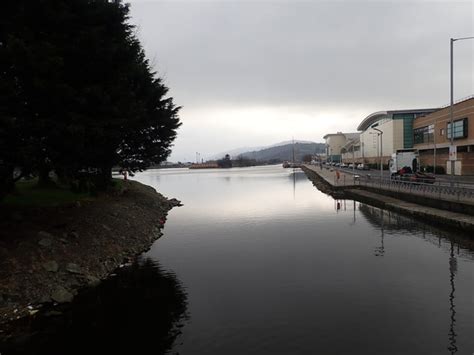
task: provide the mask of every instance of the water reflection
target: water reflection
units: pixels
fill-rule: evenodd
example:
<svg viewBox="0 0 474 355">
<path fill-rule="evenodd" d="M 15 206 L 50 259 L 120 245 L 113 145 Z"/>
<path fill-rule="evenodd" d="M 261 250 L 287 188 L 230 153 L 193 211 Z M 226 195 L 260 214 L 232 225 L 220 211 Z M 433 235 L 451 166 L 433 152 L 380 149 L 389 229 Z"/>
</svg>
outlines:
<svg viewBox="0 0 474 355">
<path fill-rule="evenodd" d="M 451 313 L 450 317 L 451 321 L 450 323 L 449 338 L 449 343 L 448 350 L 453 354 L 457 353 L 458 349 L 456 345 L 456 339 L 457 335 L 455 330 L 456 318 L 456 313 L 454 299 L 455 301 L 455 275 L 457 271 L 457 262 L 456 258 L 454 254 L 454 244 L 455 243 L 451 242 L 450 256 L 449 260 L 450 282 L 451 290 L 449 295 L 450 309 Z"/>
<path fill-rule="evenodd" d="M 147 258 L 140 260 L 131 266 L 121 269 L 117 276 L 111 278 L 96 288 L 81 293 L 71 306 L 50 309 L 30 323 L 19 322 L 15 330 L 16 338 L 0 346 L 0 354 L 87 354 L 92 353 L 107 354 L 111 353 L 124 354 L 146 353 L 163 354 L 171 349 L 187 316 L 187 296 L 180 282 L 173 273 L 166 272 L 154 261 Z"/>
<path fill-rule="evenodd" d="M 460 255 L 460 247 L 459 243 L 455 243 L 454 239 L 449 239 L 449 258 L 448 262 L 449 268 L 449 281 L 450 285 L 449 300 L 450 322 L 448 336 L 448 349 L 451 354 L 455 354 L 458 352 L 457 341 L 457 334 L 455 328 L 456 324 L 455 283 L 455 278 L 457 271 L 457 261 L 456 254 Z M 389 211 L 384 211 L 377 208 L 362 204 L 359 207 L 369 221 L 379 226 L 381 231 L 381 246 L 375 249 L 375 256 L 383 256 L 385 250 L 383 242 L 385 221 L 388 220 L 388 225 L 393 227 L 395 225 L 399 230 L 401 226 L 412 232 L 415 229 L 416 221 L 397 215 L 393 216 Z M 424 227 L 420 236 L 425 240 L 429 240 L 429 232 Z M 437 246 L 441 248 L 446 247 L 447 243 L 443 244 L 441 234 L 439 234 L 437 240 Z M 389 223 L 393 220 L 394 224 Z M 404 223 L 400 223 L 403 219 Z M 378 214 L 380 217 L 376 218 Z"/>
<path fill-rule="evenodd" d="M 473 348 L 472 302 L 473 248 L 466 240 L 397 214 L 352 201 L 336 200 L 318 191 L 302 173 L 277 166 L 207 171 L 151 172 L 137 175 L 140 181 L 152 185 L 165 195 L 183 200 L 185 206 L 170 212 L 164 235 L 147 254 L 178 272 L 187 287 L 192 322 L 187 323 L 173 351 L 182 354 L 369 354 L 460 354 Z M 457 271 L 451 268 L 452 288 L 448 266 L 451 240 L 454 246 L 451 253 L 456 259 Z M 160 185 L 154 184 L 154 174 L 161 174 Z"/>
<path fill-rule="evenodd" d="M 376 247 L 374 250 L 374 255 L 377 256 L 381 256 L 383 257 L 385 253 L 384 238 L 384 212 L 383 210 L 379 210 L 380 218 L 380 230 L 381 234 L 380 237 L 380 246 Z M 390 214 L 389 217 L 390 219 Z"/>
<path fill-rule="evenodd" d="M 474 244 L 471 238 L 460 232 L 449 232 L 441 230 L 415 219 L 407 217 L 402 215 L 365 204 L 359 203 L 358 209 L 370 224 L 381 231 L 381 238 L 386 234 L 394 236 L 399 236 L 401 232 L 418 238 L 422 238 L 431 243 L 449 252 L 449 248 L 450 242 L 453 242 L 457 250 L 457 254 L 474 260 L 472 252 L 474 249 Z"/>
</svg>

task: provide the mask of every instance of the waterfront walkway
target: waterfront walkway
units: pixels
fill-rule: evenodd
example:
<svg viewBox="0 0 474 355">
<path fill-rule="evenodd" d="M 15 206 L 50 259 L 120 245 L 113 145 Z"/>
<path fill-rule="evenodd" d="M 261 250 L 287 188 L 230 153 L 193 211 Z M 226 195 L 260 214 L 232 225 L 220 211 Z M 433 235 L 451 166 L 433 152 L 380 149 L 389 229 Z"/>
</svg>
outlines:
<svg viewBox="0 0 474 355">
<path fill-rule="evenodd" d="M 360 175 L 345 171 L 340 169 L 323 167 L 322 170 L 319 166 L 309 165 L 305 165 L 305 168 L 309 169 L 317 174 L 333 187 L 337 188 L 344 187 L 344 188 L 357 187 L 367 188 L 373 190 L 381 190 L 381 191 L 399 195 L 408 194 L 412 196 L 418 196 L 422 198 L 431 199 L 451 203 L 461 204 L 472 207 L 474 211 L 474 188 L 455 186 L 426 184 L 398 181 L 387 178 L 381 179 L 377 171 L 374 176 L 366 175 Z"/>
<path fill-rule="evenodd" d="M 419 188 L 416 184 L 409 184 L 401 182 L 386 183 L 382 180 L 373 178 L 373 182 L 361 183 L 359 176 L 335 169 L 309 165 L 303 165 L 303 170 L 319 189 L 324 189 L 320 182 L 314 181 L 319 179 L 326 182 L 329 190 L 337 195 L 367 203 L 377 207 L 401 213 L 426 220 L 433 224 L 444 227 L 452 227 L 466 231 L 472 234 L 474 230 L 474 218 L 472 214 L 474 207 L 474 195 L 464 195 L 453 190 L 450 194 L 444 191 L 446 187 L 423 185 Z"/>
</svg>

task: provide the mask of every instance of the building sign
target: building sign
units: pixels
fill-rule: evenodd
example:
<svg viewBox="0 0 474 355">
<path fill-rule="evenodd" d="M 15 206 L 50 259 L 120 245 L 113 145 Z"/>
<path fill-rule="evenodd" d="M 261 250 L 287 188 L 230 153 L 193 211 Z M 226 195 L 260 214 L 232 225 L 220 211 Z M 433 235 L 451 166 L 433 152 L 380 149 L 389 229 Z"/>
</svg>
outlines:
<svg viewBox="0 0 474 355">
<path fill-rule="evenodd" d="M 449 148 L 449 160 L 452 161 L 456 161 L 457 159 L 457 146 L 453 145 L 450 145 Z"/>
</svg>

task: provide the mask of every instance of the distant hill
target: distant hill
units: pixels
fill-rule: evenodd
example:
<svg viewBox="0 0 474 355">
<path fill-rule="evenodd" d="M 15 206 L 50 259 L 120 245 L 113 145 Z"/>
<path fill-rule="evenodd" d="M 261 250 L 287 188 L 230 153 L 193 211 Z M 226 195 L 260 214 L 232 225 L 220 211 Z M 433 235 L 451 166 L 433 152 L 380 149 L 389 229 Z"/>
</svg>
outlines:
<svg viewBox="0 0 474 355">
<path fill-rule="evenodd" d="M 210 160 L 214 160 L 221 159 L 227 154 L 228 154 L 232 157 L 230 158 L 235 158 L 239 156 L 241 154 L 246 152 L 259 150 L 264 148 L 266 148 L 262 146 L 260 147 L 243 147 L 230 150 L 226 151 L 213 155 L 210 156 L 206 159 Z"/>
<path fill-rule="evenodd" d="M 325 150 L 325 143 L 303 142 L 295 142 L 294 144 L 291 142 L 287 143 L 283 143 L 258 150 L 244 152 L 240 154 L 243 158 L 254 159 L 261 162 L 264 161 L 276 161 L 281 162 L 286 160 L 291 162 L 293 158 L 293 147 L 294 147 L 295 161 L 301 161 L 304 156 L 310 154 L 322 154 Z"/>
</svg>

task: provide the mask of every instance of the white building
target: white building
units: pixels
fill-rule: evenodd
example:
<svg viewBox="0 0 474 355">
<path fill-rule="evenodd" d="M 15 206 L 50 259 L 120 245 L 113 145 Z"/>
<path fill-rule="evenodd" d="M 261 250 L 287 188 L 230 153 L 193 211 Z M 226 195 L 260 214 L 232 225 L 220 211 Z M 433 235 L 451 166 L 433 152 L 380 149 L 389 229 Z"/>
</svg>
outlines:
<svg viewBox="0 0 474 355">
<path fill-rule="evenodd" d="M 360 135 L 358 134 L 359 137 L 350 139 L 348 139 L 346 143 L 343 147 L 341 151 L 342 153 L 342 160 L 343 162 L 348 164 L 353 163 L 358 163 L 362 162 L 362 153 L 360 141 Z"/>
<path fill-rule="evenodd" d="M 357 138 L 359 135 L 359 133 L 346 133 L 339 132 L 335 133 L 327 134 L 323 137 L 325 139 L 326 149 L 326 161 L 339 162 L 342 160 L 342 148 L 347 144 L 349 140 Z"/>
<path fill-rule="evenodd" d="M 418 109 L 416 110 L 405 110 L 383 111 L 373 113 L 368 116 L 361 122 L 357 128 L 360 133 L 360 147 L 361 151 L 359 161 L 365 163 L 372 164 L 380 162 L 382 156 L 383 163 L 387 165 L 392 153 L 402 149 L 413 149 L 413 122 L 416 117 L 423 116 L 435 111 L 437 109 Z"/>
</svg>

